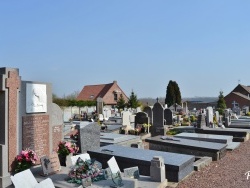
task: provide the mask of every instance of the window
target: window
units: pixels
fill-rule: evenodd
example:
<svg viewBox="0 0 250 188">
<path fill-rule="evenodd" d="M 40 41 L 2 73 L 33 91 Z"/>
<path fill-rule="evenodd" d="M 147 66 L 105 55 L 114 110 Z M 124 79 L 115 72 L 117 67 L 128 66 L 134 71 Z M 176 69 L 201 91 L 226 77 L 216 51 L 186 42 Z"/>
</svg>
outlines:
<svg viewBox="0 0 250 188">
<path fill-rule="evenodd" d="M 117 101 L 117 93 L 114 93 L 114 100 Z"/>
</svg>

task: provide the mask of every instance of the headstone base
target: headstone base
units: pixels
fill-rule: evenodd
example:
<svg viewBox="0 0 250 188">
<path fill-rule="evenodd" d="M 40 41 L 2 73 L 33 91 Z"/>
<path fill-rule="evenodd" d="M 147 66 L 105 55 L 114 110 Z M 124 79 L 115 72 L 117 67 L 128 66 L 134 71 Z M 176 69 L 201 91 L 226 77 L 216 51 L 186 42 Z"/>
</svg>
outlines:
<svg viewBox="0 0 250 188">
<path fill-rule="evenodd" d="M 158 128 L 160 127 L 152 127 L 151 130 L 151 135 L 152 137 L 160 135 L 162 136 L 166 136 L 166 129 L 164 127 Z"/>
<path fill-rule="evenodd" d="M 11 178 L 10 180 L 10 175 L 2 177 L 0 177 L 0 188 L 5 188 L 12 185 Z"/>
</svg>

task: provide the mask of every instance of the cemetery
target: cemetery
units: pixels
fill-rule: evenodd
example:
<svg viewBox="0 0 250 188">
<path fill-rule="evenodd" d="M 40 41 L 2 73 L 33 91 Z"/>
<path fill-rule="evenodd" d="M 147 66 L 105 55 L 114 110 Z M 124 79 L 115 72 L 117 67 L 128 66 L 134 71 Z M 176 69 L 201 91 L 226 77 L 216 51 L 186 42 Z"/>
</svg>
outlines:
<svg viewBox="0 0 250 188">
<path fill-rule="evenodd" d="M 0 102 L 0 187 L 46 187 L 127 187 L 166 187 L 172 183 L 178 184 L 187 178 L 196 171 L 200 171 L 208 166 L 225 158 L 228 153 L 233 154 L 241 144 L 249 140 L 250 119 L 242 115 L 237 119 L 233 119 L 236 115 L 229 109 L 224 110 L 224 118 L 212 107 L 200 110 L 193 110 L 189 113 L 187 104 L 185 108 L 176 104 L 168 108 L 160 103 L 158 97 L 152 106 L 146 106 L 142 109 L 138 108 L 125 108 L 121 110 L 111 107 L 111 103 L 105 106 L 102 97 L 97 97 L 96 106 L 77 108 L 63 109 L 52 100 L 52 84 L 35 81 L 23 81 L 18 69 L 12 68 L 0 68 Z M 112 82 L 109 86 L 117 86 L 117 82 Z"/>
</svg>

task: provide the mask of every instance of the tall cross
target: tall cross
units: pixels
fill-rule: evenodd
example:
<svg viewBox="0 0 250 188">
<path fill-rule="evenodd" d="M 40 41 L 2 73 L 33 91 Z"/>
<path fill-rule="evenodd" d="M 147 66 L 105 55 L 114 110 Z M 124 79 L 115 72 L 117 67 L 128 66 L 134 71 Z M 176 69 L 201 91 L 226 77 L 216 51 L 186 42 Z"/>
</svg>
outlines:
<svg viewBox="0 0 250 188">
<path fill-rule="evenodd" d="M 233 106 L 235 109 L 236 105 L 237 104 L 239 104 L 235 102 L 237 101 L 233 101 L 233 103 L 231 103 L 235 106 Z"/>
<path fill-rule="evenodd" d="M 17 154 L 17 107 L 18 103 L 17 98 L 17 90 L 19 89 L 20 85 L 20 79 L 18 75 L 17 71 L 9 71 L 8 74 L 8 78 L 6 78 L 6 83 L 5 85 L 7 89 L 8 87 L 8 161 L 9 159 L 8 163 L 9 171 L 11 171 L 12 167 L 12 163 L 13 163 Z"/>
</svg>

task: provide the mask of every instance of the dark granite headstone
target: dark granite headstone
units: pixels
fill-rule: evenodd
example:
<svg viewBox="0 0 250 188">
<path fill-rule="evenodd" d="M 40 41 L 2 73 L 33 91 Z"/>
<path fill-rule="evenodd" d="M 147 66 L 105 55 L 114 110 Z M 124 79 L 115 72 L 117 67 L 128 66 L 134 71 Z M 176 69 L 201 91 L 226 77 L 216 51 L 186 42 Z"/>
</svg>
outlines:
<svg viewBox="0 0 250 188">
<path fill-rule="evenodd" d="M 144 123 L 148 124 L 149 123 L 149 119 L 147 114 L 144 112 L 138 112 L 135 117 L 135 127 L 137 127 L 137 124 L 144 124 Z"/>
<path fill-rule="evenodd" d="M 172 110 L 171 110 L 167 108 L 167 109 L 164 110 L 164 118 L 166 121 L 166 125 L 172 125 L 173 123 L 173 114 Z"/>
<path fill-rule="evenodd" d="M 149 120 L 149 122 L 152 126 L 153 122 L 153 112 L 151 107 L 147 106 L 146 106 L 143 111 L 148 114 Z"/>
<path fill-rule="evenodd" d="M 78 140 L 79 150 L 80 153 L 85 153 L 88 151 L 86 150 L 96 149 L 100 148 L 100 126 L 96 123 L 91 123 L 79 129 L 79 136 Z"/>
<path fill-rule="evenodd" d="M 99 97 L 97 99 L 97 109 L 96 107 L 97 111 L 97 114 L 103 114 L 103 99 Z"/>
<path fill-rule="evenodd" d="M 164 126 L 164 109 L 160 103 L 158 102 L 156 102 L 153 107 L 153 126 L 150 127 L 151 131 L 150 131 L 152 136 L 163 135 L 167 134 L 166 133 Z"/>
<path fill-rule="evenodd" d="M 128 168 L 138 166 L 141 175 L 150 176 L 150 169 L 151 161 L 154 156 L 162 156 L 165 164 L 166 178 L 169 181 L 176 182 L 180 181 L 193 171 L 193 165 L 195 158 L 193 155 L 178 154 L 174 153 L 165 152 L 139 149 L 135 148 L 125 147 L 117 145 L 108 145 L 95 150 L 88 150 L 88 152 L 92 158 L 94 158 L 103 164 L 103 168 L 107 168 L 107 162 L 113 155 L 117 162 L 120 169 Z"/>
<path fill-rule="evenodd" d="M 204 114 L 200 114 L 198 115 L 197 124 L 197 128 L 201 128 L 206 127 L 206 123 L 205 116 Z"/>
</svg>

